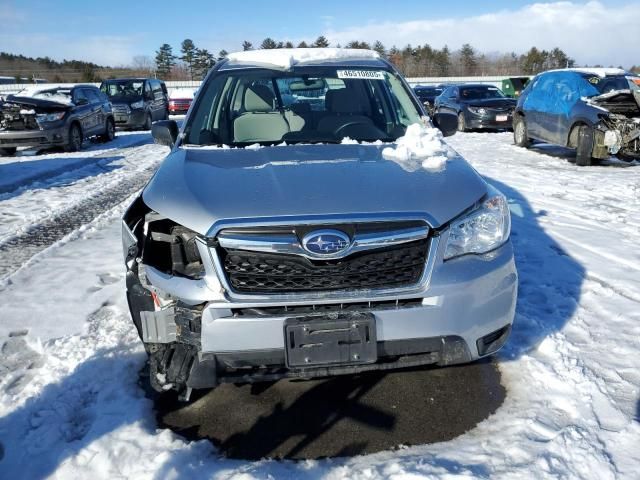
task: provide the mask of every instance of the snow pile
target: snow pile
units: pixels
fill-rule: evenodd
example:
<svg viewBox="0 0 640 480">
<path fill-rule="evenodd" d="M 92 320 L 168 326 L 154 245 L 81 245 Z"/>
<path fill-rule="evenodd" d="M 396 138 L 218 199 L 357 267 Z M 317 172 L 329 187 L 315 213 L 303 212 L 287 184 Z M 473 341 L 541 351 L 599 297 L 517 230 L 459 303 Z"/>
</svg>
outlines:
<svg viewBox="0 0 640 480">
<path fill-rule="evenodd" d="M 408 171 L 415 171 L 421 168 L 431 171 L 441 171 L 445 166 L 447 159 L 448 150 L 442 139 L 442 133 L 437 129 L 416 123 L 409 126 L 406 131 L 404 136 L 397 139 L 395 148 L 387 147 L 382 152 L 383 158 L 396 162 L 403 168 Z"/>
<path fill-rule="evenodd" d="M 285 48 L 281 49 L 254 50 L 230 53 L 227 57 L 230 61 L 257 64 L 265 64 L 280 68 L 286 69 L 290 68 L 299 63 L 337 60 L 346 59 L 375 59 L 379 58 L 379 54 L 372 50 L 337 48 L 310 48 L 290 49 Z"/>
</svg>

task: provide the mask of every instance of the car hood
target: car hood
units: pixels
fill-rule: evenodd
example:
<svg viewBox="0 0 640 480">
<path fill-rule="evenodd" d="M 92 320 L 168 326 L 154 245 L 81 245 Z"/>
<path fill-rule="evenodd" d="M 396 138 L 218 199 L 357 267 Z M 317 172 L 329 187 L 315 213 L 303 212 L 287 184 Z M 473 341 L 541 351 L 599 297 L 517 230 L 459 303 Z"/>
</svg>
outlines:
<svg viewBox="0 0 640 480">
<path fill-rule="evenodd" d="M 56 111 L 64 111 L 69 110 L 74 106 L 53 101 L 29 97 L 25 97 L 13 95 L 9 95 L 4 102 L 21 105 L 33 108 L 42 113 L 46 113 Z"/>
<path fill-rule="evenodd" d="M 640 91 L 634 90 L 616 90 L 601 95 L 588 98 L 586 102 L 606 109 L 613 113 L 617 113 L 632 114 L 633 117 L 640 117 Z"/>
<path fill-rule="evenodd" d="M 300 145 L 237 149 L 178 148 L 167 157 L 143 192 L 143 200 L 150 208 L 180 224 L 203 235 L 212 234 L 222 225 L 250 221 L 268 221 L 287 217 L 334 216 L 348 218 L 393 214 L 425 217 L 434 229 L 444 224 L 471 206 L 486 194 L 486 184 L 473 168 L 454 152 L 440 171 L 429 171 L 422 168 L 420 163 L 413 169 L 382 157 L 383 145 L 357 145 Z"/>
<path fill-rule="evenodd" d="M 515 107 L 517 102 L 515 99 L 505 98 L 494 98 L 496 99 L 473 100 L 464 101 L 465 104 L 469 106 L 484 107 Z"/>
</svg>

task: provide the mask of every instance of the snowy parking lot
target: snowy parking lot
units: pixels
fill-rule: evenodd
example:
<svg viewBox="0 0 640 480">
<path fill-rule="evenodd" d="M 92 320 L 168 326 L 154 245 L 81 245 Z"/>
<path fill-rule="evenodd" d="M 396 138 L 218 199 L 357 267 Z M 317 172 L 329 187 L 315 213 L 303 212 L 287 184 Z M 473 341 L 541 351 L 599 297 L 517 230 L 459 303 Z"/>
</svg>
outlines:
<svg viewBox="0 0 640 480">
<path fill-rule="evenodd" d="M 271 460 L 247 461 L 225 459 L 208 440 L 190 441 L 156 424 L 153 403 L 137 383 L 145 356 L 126 307 L 119 221 L 125 207 L 153 172 L 168 150 L 152 143 L 149 133 L 122 134 L 112 143 L 92 145 L 81 152 L 0 158 L 0 477 L 7 478 L 327 478 L 375 479 L 380 478 L 636 478 L 640 462 L 640 259 L 640 166 L 610 160 L 600 166 L 578 167 L 570 162 L 573 152 L 544 144 L 527 150 L 513 146 L 511 133 L 460 133 L 446 140 L 487 179 L 508 197 L 513 219 L 512 235 L 520 279 L 518 304 L 512 337 L 496 358 L 507 397 L 494 414 L 454 440 L 426 445 L 411 445 L 368 455 L 296 462 Z M 427 402 L 414 408 L 430 408 Z"/>
</svg>

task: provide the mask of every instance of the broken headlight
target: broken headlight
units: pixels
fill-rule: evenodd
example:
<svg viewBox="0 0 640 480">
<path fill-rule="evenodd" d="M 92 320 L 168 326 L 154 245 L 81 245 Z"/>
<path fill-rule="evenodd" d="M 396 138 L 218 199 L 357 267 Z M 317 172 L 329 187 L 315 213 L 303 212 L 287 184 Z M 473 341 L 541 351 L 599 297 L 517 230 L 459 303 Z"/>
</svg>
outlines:
<svg viewBox="0 0 640 480">
<path fill-rule="evenodd" d="M 196 233 L 165 218 L 158 218 L 157 214 L 151 212 L 147 217 L 146 235 L 142 255 L 142 260 L 144 264 L 152 266 L 168 274 L 181 276 L 193 279 L 199 279 L 203 277 L 205 272 L 202 260 L 199 252 L 197 243 L 199 239 Z"/>
<path fill-rule="evenodd" d="M 483 254 L 495 249 L 504 244 L 509 238 L 511 225 L 510 214 L 506 197 L 490 185 L 488 196 L 479 207 L 467 215 L 455 221 L 451 225 L 445 252 L 444 260 L 467 254 Z"/>
</svg>

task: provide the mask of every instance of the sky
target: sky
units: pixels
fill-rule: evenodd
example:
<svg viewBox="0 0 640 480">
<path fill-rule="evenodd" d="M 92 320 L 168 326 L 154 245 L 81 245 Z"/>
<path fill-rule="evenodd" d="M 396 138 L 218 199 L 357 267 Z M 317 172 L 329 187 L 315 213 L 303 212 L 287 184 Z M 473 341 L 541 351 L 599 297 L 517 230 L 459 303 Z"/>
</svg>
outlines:
<svg viewBox="0 0 640 480">
<path fill-rule="evenodd" d="M 182 39 L 191 38 L 197 46 L 215 53 L 222 49 L 229 51 L 239 50 L 245 38 L 257 46 L 266 36 L 285 41 L 312 41 L 319 35 L 325 35 L 334 46 L 357 39 L 371 42 L 380 39 L 386 47 L 425 44 L 438 48 L 446 45 L 455 50 L 467 42 L 483 53 L 508 52 L 524 53 L 532 46 L 548 49 L 558 46 L 580 64 L 620 65 L 627 67 L 640 64 L 640 2 L 636 0 L 538 2 L 515 0 L 496 0 L 489 2 L 473 0 L 370 0 L 366 1 L 324 0 L 318 2 L 245 0 L 225 3 L 213 0 L 172 1 L 112 0 L 101 2 L 82 0 L 0 0 L 0 51 L 31 56 L 48 56 L 55 59 L 80 59 L 111 66 L 129 65 L 135 55 L 154 56 L 160 44 L 169 43 L 177 53 Z"/>
</svg>

